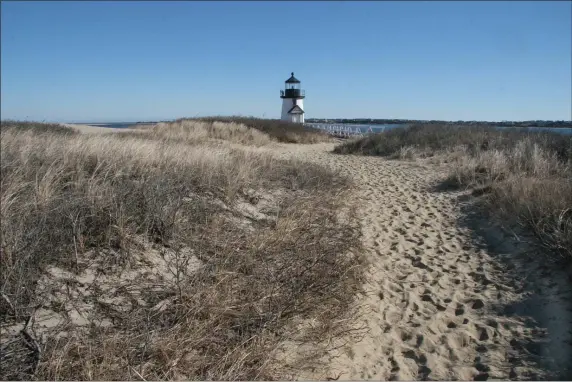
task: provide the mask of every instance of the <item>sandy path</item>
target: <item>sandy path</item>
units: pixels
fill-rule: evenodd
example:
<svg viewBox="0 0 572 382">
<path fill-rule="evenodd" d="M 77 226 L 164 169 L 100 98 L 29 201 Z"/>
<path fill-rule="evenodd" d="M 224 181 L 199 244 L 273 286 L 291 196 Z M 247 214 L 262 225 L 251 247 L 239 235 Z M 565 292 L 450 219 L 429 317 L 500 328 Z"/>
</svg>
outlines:
<svg viewBox="0 0 572 382">
<path fill-rule="evenodd" d="M 572 334 L 572 298 L 565 274 L 546 273 L 540 263 L 509 260 L 524 250 L 510 240 L 489 229 L 488 234 L 496 237 L 497 244 L 486 243 L 475 237 L 475 230 L 468 225 L 461 224 L 464 205 L 462 192 L 436 192 L 430 188 L 446 174 L 435 166 L 370 157 L 344 156 L 329 153 L 333 144 L 307 146 L 284 146 L 278 155 L 314 161 L 350 175 L 357 183 L 356 196 L 360 201 L 363 242 L 371 267 L 365 295 L 360 297 L 358 302 L 363 311 L 362 321 L 370 331 L 365 338 L 341 352 L 331 355 L 329 371 L 314 378 L 405 380 L 422 379 L 443 380 L 459 380 L 570 378 Z M 529 275 L 535 275 L 531 281 L 523 282 Z"/>
</svg>

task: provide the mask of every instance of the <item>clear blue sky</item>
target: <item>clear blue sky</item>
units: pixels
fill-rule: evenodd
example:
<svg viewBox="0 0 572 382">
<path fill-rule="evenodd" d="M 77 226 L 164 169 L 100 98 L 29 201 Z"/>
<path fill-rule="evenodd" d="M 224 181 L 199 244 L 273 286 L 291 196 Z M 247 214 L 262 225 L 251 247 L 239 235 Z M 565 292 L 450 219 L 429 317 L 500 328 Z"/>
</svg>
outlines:
<svg viewBox="0 0 572 382">
<path fill-rule="evenodd" d="M 281 103 L 279 91 L 293 70 L 306 92 L 306 118 L 374 118 L 491 120 L 572 119 L 571 38 L 572 3 L 568 1 L 390 2 L 323 1 L 319 2 L 111 2 L 54 2 L 1 2 L 1 118 L 58 121 L 123 121 L 169 119 L 199 115 L 249 115 L 279 118 Z"/>
</svg>

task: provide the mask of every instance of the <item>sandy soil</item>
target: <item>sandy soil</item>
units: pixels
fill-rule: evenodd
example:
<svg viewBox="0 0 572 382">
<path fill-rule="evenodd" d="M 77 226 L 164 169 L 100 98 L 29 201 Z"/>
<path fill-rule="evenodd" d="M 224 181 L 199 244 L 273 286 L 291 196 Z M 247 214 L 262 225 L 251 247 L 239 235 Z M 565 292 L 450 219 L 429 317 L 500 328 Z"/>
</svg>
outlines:
<svg viewBox="0 0 572 382">
<path fill-rule="evenodd" d="M 328 368 L 324 373 L 303 375 L 301 379 L 320 379 L 359 380 L 366 379 L 405 380 L 570 379 L 572 375 L 572 302 L 570 271 L 555 269 L 542 260 L 541 254 L 531 252 L 530 246 L 487 222 L 474 207 L 473 199 L 468 192 L 439 191 L 436 187 L 445 177 L 447 168 L 431 164 L 386 160 L 381 158 L 337 155 L 330 153 L 333 144 L 284 146 L 277 155 L 314 161 L 349 175 L 356 181 L 356 197 L 360 202 L 363 242 L 370 265 L 367 293 L 356 300 L 364 314 L 355 325 L 365 325 L 369 331 L 365 338 L 329 355 Z"/>
<path fill-rule="evenodd" d="M 62 123 L 61 125 L 75 129 L 78 131 L 83 133 L 96 134 L 129 132 L 137 131 L 136 129 L 128 128 L 110 128 L 91 125 L 81 124 L 68 124 Z"/>
</svg>

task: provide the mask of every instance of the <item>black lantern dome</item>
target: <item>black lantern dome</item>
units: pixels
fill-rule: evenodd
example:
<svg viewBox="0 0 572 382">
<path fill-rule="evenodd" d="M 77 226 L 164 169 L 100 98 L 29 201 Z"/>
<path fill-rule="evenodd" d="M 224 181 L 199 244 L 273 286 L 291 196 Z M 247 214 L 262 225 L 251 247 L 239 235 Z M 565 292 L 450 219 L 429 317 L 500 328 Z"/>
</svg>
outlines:
<svg viewBox="0 0 572 382">
<path fill-rule="evenodd" d="M 300 83 L 300 81 L 294 77 L 294 72 L 292 72 L 291 75 L 291 76 L 287 81 L 286 79 L 285 83 Z"/>
<path fill-rule="evenodd" d="M 300 81 L 294 77 L 294 72 L 292 72 L 290 78 L 285 81 L 285 90 L 281 90 L 281 98 L 292 98 L 301 99 L 305 98 L 305 94 L 304 90 L 300 89 Z"/>
</svg>

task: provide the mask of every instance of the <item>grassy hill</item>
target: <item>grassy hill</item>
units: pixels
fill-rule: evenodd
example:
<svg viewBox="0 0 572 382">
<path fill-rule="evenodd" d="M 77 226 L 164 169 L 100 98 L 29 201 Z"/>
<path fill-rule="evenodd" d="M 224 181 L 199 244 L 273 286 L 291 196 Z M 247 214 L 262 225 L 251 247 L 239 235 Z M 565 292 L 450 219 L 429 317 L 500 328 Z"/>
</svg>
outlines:
<svg viewBox="0 0 572 382">
<path fill-rule="evenodd" d="M 256 120 L 254 129 L 248 120 L 202 120 L 179 120 L 118 134 L 84 134 L 67 127 L 29 122 L 3 122 L 1 128 L 1 226 L 0 309 L 2 320 L 2 353 L 0 372 L 1 379 L 88 379 L 92 380 L 175 379 L 215 380 L 281 379 L 315 361 L 312 357 L 284 358 L 292 350 L 309 343 L 316 359 L 329 345 L 329 339 L 347 330 L 348 317 L 354 315 L 350 303 L 362 286 L 363 269 L 355 251 L 360 247 L 353 210 L 347 196 L 352 182 L 322 167 L 293 160 L 278 160 L 263 148 L 279 141 L 310 142 L 324 139 L 322 134 L 302 129 L 285 132 L 283 126 Z"/>
</svg>

